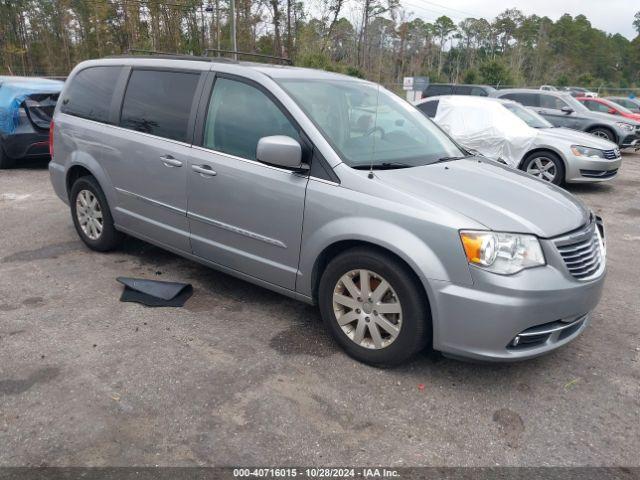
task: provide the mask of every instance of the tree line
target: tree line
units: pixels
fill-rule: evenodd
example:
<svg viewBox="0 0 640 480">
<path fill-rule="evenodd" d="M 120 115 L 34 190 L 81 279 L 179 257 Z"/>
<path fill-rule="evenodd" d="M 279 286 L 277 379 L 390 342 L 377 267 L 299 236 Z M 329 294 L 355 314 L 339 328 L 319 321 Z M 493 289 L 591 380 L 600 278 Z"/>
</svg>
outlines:
<svg viewBox="0 0 640 480">
<path fill-rule="evenodd" d="M 137 49 L 205 55 L 208 49 L 232 49 L 232 18 L 235 18 L 238 51 L 289 57 L 297 65 L 337 71 L 391 85 L 398 85 L 404 76 L 428 76 L 431 80 L 502 85 L 577 84 L 588 87 L 640 87 L 640 13 L 629 12 L 629 19 L 639 34 L 633 41 L 619 34 L 609 34 L 593 27 L 585 15 L 564 15 L 557 20 L 523 13 L 516 9 L 507 9 L 493 19 L 441 15 L 431 21 L 418 18 L 411 10 L 420 0 L 310 0 L 307 4 L 296 0 L 235 0 L 232 17 L 232 0 L 56 0 L 0 0 L 0 70 L 1 74 L 64 76 L 81 60 L 126 53 L 131 49 Z"/>
</svg>

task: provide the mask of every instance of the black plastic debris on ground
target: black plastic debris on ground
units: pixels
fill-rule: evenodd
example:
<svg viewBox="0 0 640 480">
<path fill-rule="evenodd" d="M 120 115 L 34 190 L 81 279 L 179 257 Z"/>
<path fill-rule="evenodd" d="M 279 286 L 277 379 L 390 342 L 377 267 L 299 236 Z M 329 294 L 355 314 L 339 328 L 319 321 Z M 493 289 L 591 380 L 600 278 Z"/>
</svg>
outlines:
<svg viewBox="0 0 640 480">
<path fill-rule="evenodd" d="M 125 286 L 120 299 L 121 302 L 133 302 L 142 304 L 151 307 L 182 307 L 185 303 L 193 294 L 193 288 L 191 284 L 124 277 L 118 277 L 116 280 Z"/>
</svg>

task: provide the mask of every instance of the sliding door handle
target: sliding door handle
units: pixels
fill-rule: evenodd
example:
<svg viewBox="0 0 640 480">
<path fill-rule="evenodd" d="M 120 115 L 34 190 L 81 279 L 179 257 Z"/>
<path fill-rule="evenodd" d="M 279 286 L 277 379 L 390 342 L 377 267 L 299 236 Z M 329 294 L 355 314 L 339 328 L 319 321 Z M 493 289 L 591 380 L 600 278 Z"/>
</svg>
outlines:
<svg viewBox="0 0 640 480">
<path fill-rule="evenodd" d="M 178 160 L 176 160 L 172 155 L 166 154 L 168 155 L 164 155 L 160 156 L 160 159 L 165 166 L 168 167 L 180 167 L 182 166 L 182 162 Z"/>
<path fill-rule="evenodd" d="M 215 176 L 218 174 L 213 170 L 212 170 L 210 166 L 206 165 L 192 165 L 192 170 L 197 173 L 203 176 Z"/>
</svg>

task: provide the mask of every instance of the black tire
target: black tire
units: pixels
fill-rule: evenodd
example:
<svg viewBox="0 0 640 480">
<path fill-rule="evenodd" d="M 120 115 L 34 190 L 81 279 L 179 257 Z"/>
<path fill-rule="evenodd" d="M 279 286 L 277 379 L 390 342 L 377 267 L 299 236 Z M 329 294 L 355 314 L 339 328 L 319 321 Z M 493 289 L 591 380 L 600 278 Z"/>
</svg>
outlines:
<svg viewBox="0 0 640 480">
<path fill-rule="evenodd" d="M 536 176 L 536 177 L 553 184 L 560 185 L 565 181 L 565 169 L 564 164 L 560 157 L 554 153 L 549 151 L 540 151 L 538 152 L 534 152 L 528 155 L 522 163 L 520 169 L 526 172 L 530 165 L 538 159 L 550 160 L 553 164 L 555 168 L 555 175 L 552 181 Z"/>
<path fill-rule="evenodd" d="M 431 342 L 432 331 L 430 311 L 424 290 L 415 275 L 401 261 L 389 254 L 372 248 L 356 247 L 340 254 L 330 261 L 323 273 L 319 284 L 318 299 L 319 307 L 324 323 L 335 339 L 350 356 L 362 362 L 379 367 L 388 367 L 402 364 L 421 351 Z M 351 270 L 366 269 L 376 273 L 387 281 L 395 292 L 402 309 L 402 324 L 399 332 L 393 341 L 383 348 L 373 349 L 362 346 L 351 339 L 338 323 L 333 302 L 333 293 L 340 278 Z M 367 326 L 367 332 L 371 332 L 371 327 Z"/>
<path fill-rule="evenodd" d="M 77 179 L 72 186 L 70 194 L 70 206 L 72 218 L 75 228 L 82 241 L 91 249 L 102 252 L 112 250 L 120 244 L 124 235 L 115 229 L 113 220 L 108 203 L 104 194 L 96 179 L 92 176 L 84 176 Z M 96 239 L 90 238 L 83 230 L 78 219 L 77 208 L 78 195 L 86 189 L 93 194 L 97 200 L 102 214 L 102 231 Z"/>
<path fill-rule="evenodd" d="M 13 167 L 15 164 L 15 160 L 7 156 L 2 147 L 2 145 L 0 145 L 0 169 L 7 169 Z"/>
<path fill-rule="evenodd" d="M 598 127 L 589 131 L 590 135 L 591 134 L 610 141 L 617 144 L 616 139 L 614 133 L 610 130 L 606 128 L 602 127 Z"/>
</svg>

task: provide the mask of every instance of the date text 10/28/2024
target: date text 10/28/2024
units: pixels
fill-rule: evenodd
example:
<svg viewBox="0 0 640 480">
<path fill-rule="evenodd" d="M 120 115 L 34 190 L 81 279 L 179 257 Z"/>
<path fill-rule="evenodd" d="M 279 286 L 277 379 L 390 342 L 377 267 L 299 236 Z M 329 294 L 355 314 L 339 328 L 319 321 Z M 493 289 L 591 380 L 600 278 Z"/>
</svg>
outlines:
<svg viewBox="0 0 640 480">
<path fill-rule="evenodd" d="M 294 478 L 298 477 L 303 478 L 399 478 L 400 474 L 397 470 L 384 468 L 368 468 L 363 468 L 238 468 L 233 470 L 233 476 L 236 478 Z"/>
</svg>

